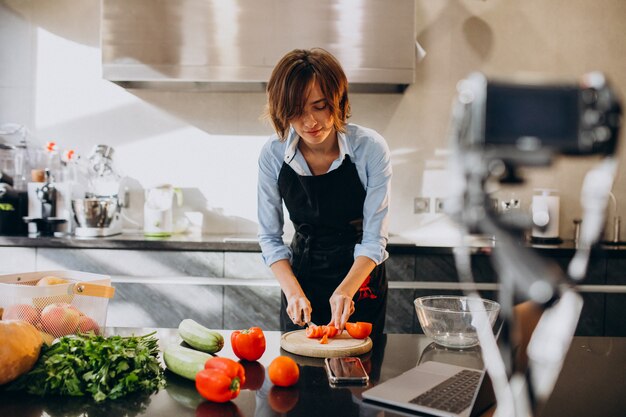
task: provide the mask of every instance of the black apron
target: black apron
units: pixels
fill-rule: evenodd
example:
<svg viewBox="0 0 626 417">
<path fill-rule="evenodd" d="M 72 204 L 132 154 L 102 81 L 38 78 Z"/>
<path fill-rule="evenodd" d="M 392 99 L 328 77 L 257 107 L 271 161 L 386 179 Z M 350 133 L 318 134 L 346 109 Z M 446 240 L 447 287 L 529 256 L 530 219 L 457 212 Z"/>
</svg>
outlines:
<svg viewBox="0 0 626 417">
<path fill-rule="evenodd" d="M 363 208 L 366 192 L 359 178 L 356 167 L 347 154 L 342 165 L 337 169 L 322 175 L 312 176 L 299 176 L 288 164 L 283 163 L 278 179 L 279 190 L 287 208 L 296 231 L 291 243 L 293 271 L 312 306 L 312 322 L 321 325 L 329 324 L 331 317 L 329 299 L 333 292 L 345 277 L 354 263 L 354 246 L 361 241 L 362 233 Z M 371 273 L 354 296 L 355 312 L 350 318 L 351 322 L 364 321 L 373 323 L 373 330 L 377 335 L 383 332 L 385 319 L 387 295 L 387 283 L 384 264 L 379 264 Z M 282 293 L 280 323 L 282 331 L 289 331 L 298 329 L 286 312 L 287 300 Z"/>
</svg>

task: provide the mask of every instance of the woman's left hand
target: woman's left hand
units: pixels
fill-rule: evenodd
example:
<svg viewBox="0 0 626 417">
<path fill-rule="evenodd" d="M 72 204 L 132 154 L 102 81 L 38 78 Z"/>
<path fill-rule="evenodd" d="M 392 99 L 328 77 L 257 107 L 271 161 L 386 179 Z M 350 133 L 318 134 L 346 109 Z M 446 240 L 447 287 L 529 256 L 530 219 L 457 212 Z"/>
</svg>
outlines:
<svg viewBox="0 0 626 417">
<path fill-rule="evenodd" d="M 341 332 L 344 328 L 346 323 L 355 310 L 354 303 L 352 296 L 335 291 L 331 296 L 329 301 L 332 315 L 330 324 L 332 324 Z"/>
</svg>

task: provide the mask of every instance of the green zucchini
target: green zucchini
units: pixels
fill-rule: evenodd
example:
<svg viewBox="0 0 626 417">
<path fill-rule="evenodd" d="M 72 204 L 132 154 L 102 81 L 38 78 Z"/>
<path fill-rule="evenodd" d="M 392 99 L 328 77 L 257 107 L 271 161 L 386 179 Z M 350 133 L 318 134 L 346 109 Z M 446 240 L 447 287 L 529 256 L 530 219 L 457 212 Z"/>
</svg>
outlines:
<svg viewBox="0 0 626 417">
<path fill-rule="evenodd" d="M 224 338 L 219 332 L 209 329 L 191 319 L 183 319 L 179 325 L 179 334 L 186 343 L 193 348 L 208 353 L 215 353 L 221 350 L 224 345 Z"/>
<path fill-rule="evenodd" d="M 172 372 L 187 379 L 194 380 L 197 373 L 204 368 L 206 361 L 214 356 L 209 354 L 192 349 L 187 348 L 176 344 L 173 344 L 166 347 L 163 351 L 163 359 L 167 368 Z"/>
</svg>

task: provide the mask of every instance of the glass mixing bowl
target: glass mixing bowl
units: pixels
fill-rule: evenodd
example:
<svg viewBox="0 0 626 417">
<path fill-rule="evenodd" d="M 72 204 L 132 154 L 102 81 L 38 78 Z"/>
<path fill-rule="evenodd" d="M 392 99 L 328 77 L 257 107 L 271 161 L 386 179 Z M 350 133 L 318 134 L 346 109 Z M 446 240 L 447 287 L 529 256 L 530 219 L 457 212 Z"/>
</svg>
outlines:
<svg viewBox="0 0 626 417">
<path fill-rule="evenodd" d="M 473 321 L 473 311 L 485 311 L 492 329 L 500 310 L 500 305 L 496 302 L 486 299 L 472 298 L 464 296 L 426 296 L 415 299 L 414 304 L 419 321 L 425 335 L 431 338 L 439 345 L 451 348 L 467 348 L 478 345 L 479 341 Z M 469 308 L 472 303 L 472 309 Z"/>
</svg>

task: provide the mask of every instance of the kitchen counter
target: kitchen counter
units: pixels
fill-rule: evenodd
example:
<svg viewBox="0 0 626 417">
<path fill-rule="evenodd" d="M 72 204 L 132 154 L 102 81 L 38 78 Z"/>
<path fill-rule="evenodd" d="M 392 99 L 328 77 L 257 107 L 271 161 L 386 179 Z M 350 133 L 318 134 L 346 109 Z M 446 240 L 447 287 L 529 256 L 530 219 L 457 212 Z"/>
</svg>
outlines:
<svg viewBox="0 0 626 417">
<path fill-rule="evenodd" d="M 153 250 L 189 251 L 219 251 L 260 252 L 260 248 L 256 234 L 205 234 L 201 235 L 181 234 L 165 238 L 150 238 L 137 231 L 129 231 L 122 234 L 107 237 L 87 238 L 68 236 L 49 237 L 29 236 L 0 236 L 0 246 L 44 248 L 118 249 Z M 422 241 L 417 243 L 401 236 L 391 235 L 386 249 L 392 254 L 452 254 L 452 245 L 441 241 L 434 242 Z M 572 255 L 576 248 L 574 242 L 570 240 L 566 240 L 558 244 L 542 244 L 528 243 L 527 245 L 541 251 L 549 252 L 551 256 L 563 256 Z M 497 245 L 492 239 L 478 237 L 472 239 L 470 245 L 475 253 L 488 252 Z M 619 244 L 602 244 L 597 247 L 612 257 L 619 257 L 626 252 L 626 241 Z"/>
<path fill-rule="evenodd" d="M 257 317 L 268 325 L 268 330 L 279 330 L 277 319 L 281 293 L 271 271 L 263 262 L 256 236 L 252 234 L 208 235 L 175 235 L 169 238 L 151 239 L 136 231 L 104 238 L 0 236 L 0 273 L 70 270 L 109 275 L 117 290 L 110 309 L 111 325 L 142 327 L 177 327 L 181 317 L 207 317 L 214 328 L 238 328 L 247 324 L 250 317 Z M 390 256 L 386 263 L 390 289 L 386 326 L 387 331 L 395 333 L 422 333 L 415 316 L 413 302 L 415 298 L 427 295 L 460 293 L 464 287 L 459 281 L 452 248 L 444 239 L 414 242 L 393 234 L 388 245 Z M 592 254 L 587 277 L 577 288 L 582 292 L 585 303 L 576 335 L 601 336 L 626 336 L 626 322 L 620 319 L 626 312 L 626 246 L 601 246 Z M 478 288 L 485 298 L 497 299 L 499 290 L 498 275 L 494 269 L 490 253 L 499 246 L 491 240 L 474 237 L 472 241 L 472 271 Z M 532 245 L 536 250 L 565 271 L 575 251 L 575 246 L 570 240 L 557 245 Z M 410 315 L 414 320 L 397 320 Z"/>
<path fill-rule="evenodd" d="M 276 417 L 282 415 L 305 416 L 380 416 L 380 409 L 361 400 L 362 387 L 331 388 L 328 384 L 322 359 L 292 355 L 280 349 L 280 332 L 266 332 L 267 350 L 259 362 L 245 363 L 246 373 L 250 385 L 232 402 L 218 404 L 205 401 L 196 393 L 193 383 L 166 372 L 167 387 L 152 395 L 130 396 L 123 399 L 96 404 L 87 399 L 68 397 L 39 397 L 22 394 L 17 395 L 0 392 L 0 416 L 30 417 L 43 416 L 59 417 L 82 416 L 87 417 L 102 416 L 199 417 L 222 416 Z M 626 367 L 626 338 L 604 337 L 575 337 L 553 394 L 540 415 L 545 416 L 566 416 L 571 417 L 596 415 L 611 416 L 623 415 L 626 408 L 626 388 L 623 371 Z M 476 368 L 483 366 L 479 350 L 475 349 L 461 351 L 440 348 L 423 335 L 387 334 L 376 341 L 372 351 L 361 356 L 370 376 L 370 384 L 374 385 L 391 378 L 424 361 L 431 360 L 454 363 Z M 281 354 L 293 357 L 300 366 L 301 375 L 298 384 L 289 388 L 274 387 L 267 377 L 266 368 L 273 359 Z M 178 342 L 175 329 L 157 329 L 162 344 Z M 112 328 L 108 333 L 125 334 L 146 334 L 152 329 Z M 235 358 L 229 342 L 218 355 Z M 385 411 L 385 416 L 402 416 L 399 412 Z M 229 331 L 223 331 L 225 338 L 229 340 Z"/>
</svg>

